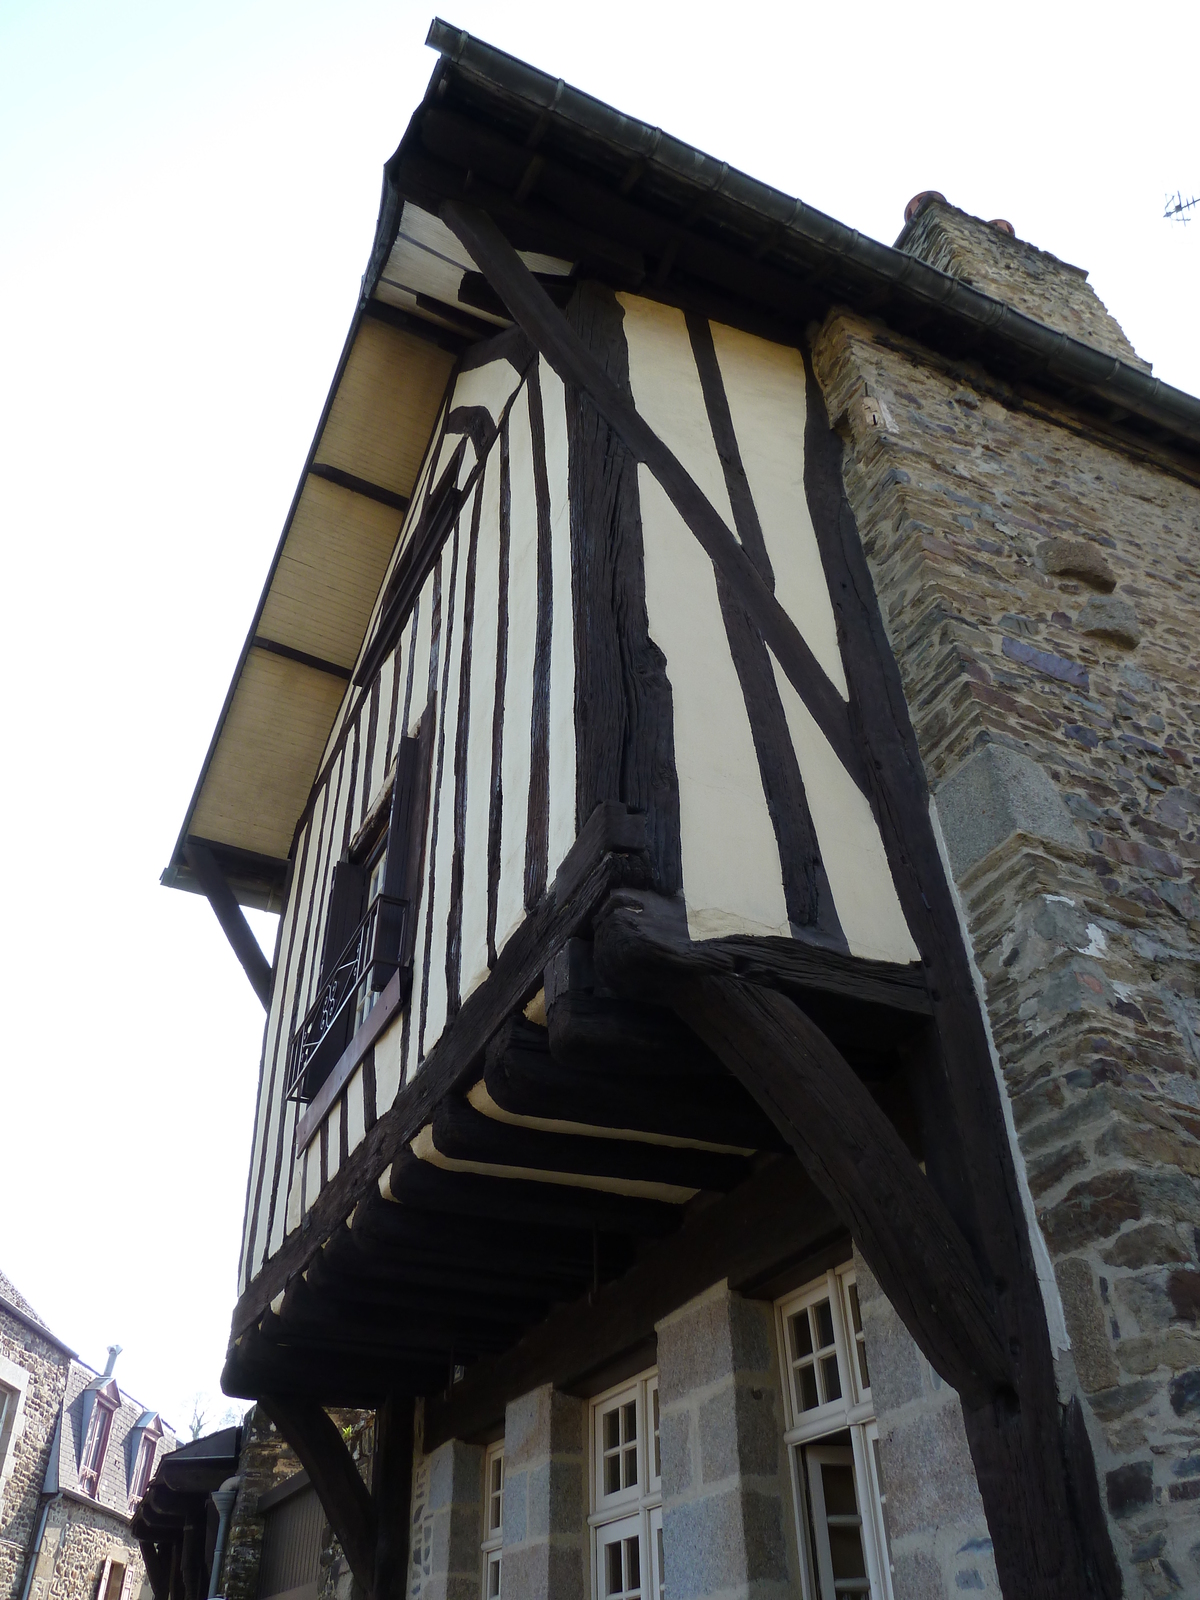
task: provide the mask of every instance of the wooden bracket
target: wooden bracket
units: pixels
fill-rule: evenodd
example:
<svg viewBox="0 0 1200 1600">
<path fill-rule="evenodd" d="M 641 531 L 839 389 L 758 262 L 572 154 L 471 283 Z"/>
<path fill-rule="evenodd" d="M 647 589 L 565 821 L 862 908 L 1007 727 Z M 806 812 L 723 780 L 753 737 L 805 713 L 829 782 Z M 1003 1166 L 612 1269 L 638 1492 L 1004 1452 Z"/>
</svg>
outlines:
<svg viewBox="0 0 1200 1600">
<path fill-rule="evenodd" d="M 185 857 L 264 1009 L 269 1009 L 271 986 L 271 969 L 210 847 L 191 837 L 185 843 Z"/>
<path fill-rule="evenodd" d="M 335 1535 L 341 1545 L 354 1578 L 370 1600 L 385 1600 L 375 1591 L 379 1530 L 378 1509 L 334 1422 L 320 1405 L 300 1398 L 263 1395 L 259 1402 L 305 1468 Z M 402 1522 L 407 1528 L 407 1507 Z M 388 1591 L 387 1600 L 392 1600 L 393 1590 Z"/>
<path fill-rule="evenodd" d="M 933 1367 L 973 1406 L 1012 1388 L 1013 1375 L 991 1300 L 964 1237 L 888 1119 L 835 1046 L 792 1000 L 772 989 L 705 970 L 704 958 L 677 946 L 665 951 L 644 929 L 642 911 L 625 896 L 597 924 L 594 955 L 598 972 L 614 988 L 644 981 L 648 971 L 660 975 L 660 997 L 722 1061 L 769 1116 L 856 1241 L 879 1282 Z"/>
</svg>

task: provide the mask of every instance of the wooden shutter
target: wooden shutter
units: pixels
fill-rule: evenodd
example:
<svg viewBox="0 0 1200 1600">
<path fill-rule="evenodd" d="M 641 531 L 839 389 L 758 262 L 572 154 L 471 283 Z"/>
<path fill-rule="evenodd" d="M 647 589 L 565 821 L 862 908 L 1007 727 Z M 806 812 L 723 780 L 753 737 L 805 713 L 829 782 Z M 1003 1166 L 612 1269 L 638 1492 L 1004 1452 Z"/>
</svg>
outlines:
<svg viewBox="0 0 1200 1600">
<path fill-rule="evenodd" d="M 362 863 L 342 859 L 334 867 L 320 968 L 319 983 L 324 984 L 365 912 L 366 870 Z"/>
</svg>

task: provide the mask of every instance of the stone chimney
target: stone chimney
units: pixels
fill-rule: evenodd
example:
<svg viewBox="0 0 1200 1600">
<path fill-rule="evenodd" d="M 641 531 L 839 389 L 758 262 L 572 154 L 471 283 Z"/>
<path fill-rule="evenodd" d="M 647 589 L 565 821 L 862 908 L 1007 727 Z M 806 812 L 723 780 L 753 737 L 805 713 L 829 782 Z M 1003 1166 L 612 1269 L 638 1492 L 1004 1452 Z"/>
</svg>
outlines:
<svg viewBox="0 0 1200 1600">
<path fill-rule="evenodd" d="M 906 209 L 906 221 L 895 247 L 955 277 L 1047 326 L 1149 373 L 1151 364 L 1139 357 L 1122 330 L 1087 281 L 1087 273 L 1016 237 L 1010 224 L 1001 220 L 985 221 L 955 208 L 934 190 L 916 196 Z"/>
</svg>

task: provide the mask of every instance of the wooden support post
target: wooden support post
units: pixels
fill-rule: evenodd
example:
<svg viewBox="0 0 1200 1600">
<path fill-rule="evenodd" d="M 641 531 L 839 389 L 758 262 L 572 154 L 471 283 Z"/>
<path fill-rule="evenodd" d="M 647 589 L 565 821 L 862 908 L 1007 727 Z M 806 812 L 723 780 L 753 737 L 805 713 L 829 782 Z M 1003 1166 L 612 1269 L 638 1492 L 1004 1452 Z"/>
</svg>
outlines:
<svg viewBox="0 0 1200 1600">
<path fill-rule="evenodd" d="M 211 849 L 200 841 L 188 839 L 184 847 L 187 861 L 264 1008 L 270 1008 L 271 969 Z"/>
<path fill-rule="evenodd" d="M 412 1480 L 414 1403 L 413 1399 L 390 1395 L 376 1410 L 375 1443 L 371 1496 L 376 1518 L 376 1546 L 373 1600 L 404 1600 L 409 1550 L 410 1510 Z"/>
<path fill-rule="evenodd" d="M 413 1440 L 414 1400 L 390 1395 L 376 1409 L 376 1430 L 371 1489 L 367 1488 L 334 1423 L 322 1407 L 311 1401 L 291 1397 L 263 1396 L 260 1403 L 306 1469 L 357 1583 L 368 1600 L 403 1600 L 407 1571 Z"/>
<path fill-rule="evenodd" d="M 157 1544 L 150 1538 L 138 1540 L 155 1600 L 169 1600 L 171 1564 L 162 1554 Z"/>
<path fill-rule="evenodd" d="M 320 1405 L 296 1397 L 262 1396 L 260 1403 L 301 1462 L 313 1485 L 354 1576 L 366 1596 L 375 1600 L 375 1576 L 378 1535 L 376 1506 L 332 1419 Z"/>
</svg>

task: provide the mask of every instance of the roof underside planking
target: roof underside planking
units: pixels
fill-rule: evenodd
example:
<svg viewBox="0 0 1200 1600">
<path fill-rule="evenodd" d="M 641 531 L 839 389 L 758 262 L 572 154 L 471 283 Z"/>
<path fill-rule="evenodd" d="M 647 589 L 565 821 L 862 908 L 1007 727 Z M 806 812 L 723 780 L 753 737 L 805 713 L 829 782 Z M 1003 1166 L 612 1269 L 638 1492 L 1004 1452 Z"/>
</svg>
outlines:
<svg viewBox="0 0 1200 1600">
<path fill-rule="evenodd" d="M 469 345 L 510 325 L 508 317 L 465 250 L 436 214 L 445 199 L 468 198 L 491 213 L 535 272 L 547 279 L 584 275 L 681 304 L 769 337 L 798 340 L 809 322 L 840 302 L 877 315 L 952 357 L 980 360 L 1005 381 L 1050 390 L 1153 444 L 1195 457 L 1200 441 L 1200 403 L 1134 368 L 1058 334 L 930 266 L 873 240 L 437 20 L 428 42 L 442 53 L 426 95 L 386 170 L 375 242 L 346 345 L 248 637 L 163 883 L 198 890 L 184 854 L 188 837 L 208 843 L 242 904 L 279 909 L 293 836 L 361 650 L 368 621 L 456 359 Z"/>
</svg>

